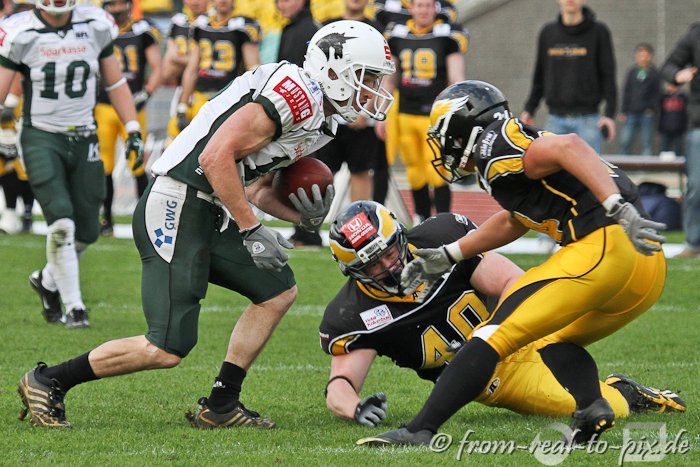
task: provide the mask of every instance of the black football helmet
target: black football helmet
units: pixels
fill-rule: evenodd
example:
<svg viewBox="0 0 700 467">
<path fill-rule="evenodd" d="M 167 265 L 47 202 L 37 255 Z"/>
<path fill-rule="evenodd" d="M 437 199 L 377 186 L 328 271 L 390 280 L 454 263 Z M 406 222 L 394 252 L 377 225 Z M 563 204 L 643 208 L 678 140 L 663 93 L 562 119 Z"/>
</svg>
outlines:
<svg viewBox="0 0 700 467">
<path fill-rule="evenodd" d="M 408 244 L 404 226 L 398 222 L 395 214 L 382 205 L 372 201 L 357 201 L 342 210 L 330 226 L 329 237 L 333 258 L 338 262 L 340 270 L 345 274 L 366 285 L 372 294 L 372 288 L 390 295 L 401 295 L 401 273 L 408 257 Z M 374 267 L 384 257 L 391 254 L 395 256 L 392 262 L 381 268 Z"/>
<path fill-rule="evenodd" d="M 465 168 L 474 150 L 476 140 L 485 127 L 496 120 L 503 120 L 511 117 L 507 100 L 499 89 L 488 83 L 476 80 L 466 80 L 449 86 L 438 95 L 433 103 L 430 115 L 430 127 L 428 131 L 428 142 L 434 154 L 432 163 L 437 172 L 449 183 L 455 182 L 473 173 Z"/>
</svg>

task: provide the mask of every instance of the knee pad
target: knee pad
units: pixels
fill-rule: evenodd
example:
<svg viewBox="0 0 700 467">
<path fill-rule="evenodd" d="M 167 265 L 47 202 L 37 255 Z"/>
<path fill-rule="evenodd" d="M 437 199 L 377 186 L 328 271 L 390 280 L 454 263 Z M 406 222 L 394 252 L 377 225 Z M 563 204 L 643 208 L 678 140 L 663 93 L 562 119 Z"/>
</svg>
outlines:
<svg viewBox="0 0 700 467">
<path fill-rule="evenodd" d="M 57 220 L 48 226 L 48 233 L 46 237 L 58 247 L 74 243 L 75 233 L 75 224 L 73 220 L 68 218 L 62 218 Z"/>
</svg>

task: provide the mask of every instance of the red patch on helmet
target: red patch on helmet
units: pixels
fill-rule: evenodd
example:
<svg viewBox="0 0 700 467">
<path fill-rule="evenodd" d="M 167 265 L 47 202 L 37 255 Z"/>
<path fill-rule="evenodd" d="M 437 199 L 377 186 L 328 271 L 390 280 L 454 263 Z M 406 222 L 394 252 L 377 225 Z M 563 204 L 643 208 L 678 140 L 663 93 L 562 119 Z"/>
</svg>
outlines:
<svg viewBox="0 0 700 467">
<path fill-rule="evenodd" d="M 287 76 L 272 89 L 283 97 L 287 103 L 291 111 L 294 125 L 312 116 L 313 112 L 310 100 L 303 88 L 290 77 Z"/>
<path fill-rule="evenodd" d="M 385 42 L 384 49 L 385 53 L 385 57 L 387 60 L 391 60 L 391 51 L 388 45 Z"/>
<path fill-rule="evenodd" d="M 377 232 L 376 228 L 372 224 L 365 213 L 359 213 L 347 222 L 341 227 L 341 230 L 349 241 L 353 248 L 356 248 Z"/>
</svg>

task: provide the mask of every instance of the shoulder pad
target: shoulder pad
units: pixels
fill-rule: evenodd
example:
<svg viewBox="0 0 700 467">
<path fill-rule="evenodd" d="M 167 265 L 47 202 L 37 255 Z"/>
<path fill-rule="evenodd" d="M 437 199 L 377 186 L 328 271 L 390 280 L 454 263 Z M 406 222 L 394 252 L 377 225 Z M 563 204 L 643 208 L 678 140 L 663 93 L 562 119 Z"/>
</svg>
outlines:
<svg viewBox="0 0 700 467">
<path fill-rule="evenodd" d="M 188 16 L 181 12 L 180 13 L 176 13 L 171 19 L 171 23 L 172 23 L 179 26 L 183 26 L 183 27 L 188 25 Z"/>
<path fill-rule="evenodd" d="M 26 11 L 24 12 L 14 14 L 5 18 L 0 21 L 0 29 L 3 33 L 2 38 L 3 41 L 7 37 L 11 38 L 17 34 L 25 30 L 31 29 L 34 27 L 32 19 L 36 18 L 32 11 Z"/>
<path fill-rule="evenodd" d="M 243 28 L 245 24 L 245 19 L 242 17 L 236 17 L 229 19 L 229 20 L 227 24 L 228 29 L 233 30 L 243 29 Z"/>
<path fill-rule="evenodd" d="M 434 36 L 449 36 L 452 30 L 452 28 L 450 24 L 446 23 L 439 23 L 441 24 L 437 24 L 433 27 L 433 31 L 432 31 Z"/>
<path fill-rule="evenodd" d="M 410 29 L 409 28 L 406 24 L 395 24 L 391 29 L 389 33 L 391 37 L 406 37 L 409 33 Z"/>
<path fill-rule="evenodd" d="M 202 28 L 208 25 L 210 21 L 208 16 L 204 15 L 201 15 L 195 19 L 192 23 L 192 26 Z"/>
<path fill-rule="evenodd" d="M 147 20 L 141 20 L 132 24 L 132 31 L 136 34 L 141 34 L 150 30 L 152 26 Z"/>
</svg>

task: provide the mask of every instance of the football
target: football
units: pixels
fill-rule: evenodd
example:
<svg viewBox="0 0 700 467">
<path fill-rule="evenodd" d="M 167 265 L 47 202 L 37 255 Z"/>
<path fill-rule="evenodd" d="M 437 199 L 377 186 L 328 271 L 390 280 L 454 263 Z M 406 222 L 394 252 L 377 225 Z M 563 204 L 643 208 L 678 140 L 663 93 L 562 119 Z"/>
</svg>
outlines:
<svg viewBox="0 0 700 467">
<path fill-rule="evenodd" d="M 324 196 L 328 185 L 333 183 L 333 174 L 329 167 L 321 161 L 312 157 L 302 157 L 294 163 L 276 172 L 272 184 L 278 198 L 286 204 L 292 206 L 287 196 L 291 193 L 296 193 L 298 188 L 303 188 L 306 192 L 309 198 L 312 199 L 312 193 L 311 188 L 316 183 L 319 187 Z"/>
</svg>

